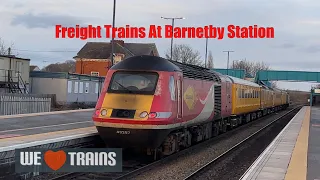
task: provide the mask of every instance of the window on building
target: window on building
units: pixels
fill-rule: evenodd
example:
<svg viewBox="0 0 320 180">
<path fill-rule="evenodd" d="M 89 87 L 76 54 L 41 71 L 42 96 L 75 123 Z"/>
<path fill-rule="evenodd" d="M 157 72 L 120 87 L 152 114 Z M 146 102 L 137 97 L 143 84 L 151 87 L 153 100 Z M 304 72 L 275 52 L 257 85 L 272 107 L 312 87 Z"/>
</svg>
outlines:
<svg viewBox="0 0 320 180">
<path fill-rule="evenodd" d="M 95 93 L 98 94 L 99 90 L 99 84 L 97 82 L 95 85 Z"/>
<path fill-rule="evenodd" d="M 74 87 L 74 93 L 78 93 L 78 82 L 75 82 Z"/>
<path fill-rule="evenodd" d="M 89 93 L 89 84 L 90 83 L 86 82 L 85 87 L 85 93 Z"/>
<path fill-rule="evenodd" d="M 91 71 L 91 76 L 99 76 L 99 72 L 97 72 Z"/>
<path fill-rule="evenodd" d="M 80 82 L 79 85 L 79 93 L 83 93 L 83 82 Z"/>
<path fill-rule="evenodd" d="M 68 93 L 72 93 L 72 81 L 68 81 Z"/>
</svg>

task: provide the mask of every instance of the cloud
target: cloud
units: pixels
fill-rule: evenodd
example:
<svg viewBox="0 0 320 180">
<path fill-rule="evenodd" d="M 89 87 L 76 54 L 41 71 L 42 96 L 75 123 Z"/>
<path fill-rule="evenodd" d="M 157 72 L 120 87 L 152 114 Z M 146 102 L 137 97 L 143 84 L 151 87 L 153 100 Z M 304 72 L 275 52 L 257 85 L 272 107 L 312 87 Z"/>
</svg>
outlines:
<svg viewBox="0 0 320 180">
<path fill-rule="evenodd" d="M 316 26 L 320 25 L 320 20 L 302 20 L 304 21 L 299 21 L 299 23 L 307 25 L 318 25 Z"/>
<path fill-rule="evenodd" d="M 320 51 L 320 45 L 311 45 L 301 50 L 305 51 L 303 52 L 312 53 L 319 53 Z"/>
<path fill-rule="evenodd" d="M 278 48 L 289 49 L 295 48 L 298 46 L 296 44 L 292 43 L 283 43 L 283 44 L 271 46 L 274 48 Z"/>
<path fill-rule="evenodd" d="M 54 26 L 58 24 L 61 24 L 65 26 L 73 26 L 76 24 L 81 24 L 85 22 L 84 19 L 83 19 L 76 17 L 60 15 L 44 14 L 46 13 L 37 14 L 28 13 L 24 14 L 15 16 L 11 22 L 11 25 L 22 25 L 26 27 L 31 29 L 34 28 L 49 28 Z"/>
</svg>

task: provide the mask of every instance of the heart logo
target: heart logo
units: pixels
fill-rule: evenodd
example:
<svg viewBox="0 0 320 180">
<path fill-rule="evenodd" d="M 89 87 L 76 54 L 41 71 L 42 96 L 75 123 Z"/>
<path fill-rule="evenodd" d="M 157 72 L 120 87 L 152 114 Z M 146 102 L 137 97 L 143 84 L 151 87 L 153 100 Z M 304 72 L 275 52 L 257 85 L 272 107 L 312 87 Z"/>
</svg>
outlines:
<svg viewBox="0 0 320 180">
<path fill-rule="evenodd" d="M 59 169 L 65 164 L 66 160 L 66 154 L 65 152 L 61 150 L 56 152 L 54 152 L 50 150 L 48 151 L 44 154 L 44 159 L 46 163 L 51 169 L 56 171 L 57 170 Z"/>
</svg>

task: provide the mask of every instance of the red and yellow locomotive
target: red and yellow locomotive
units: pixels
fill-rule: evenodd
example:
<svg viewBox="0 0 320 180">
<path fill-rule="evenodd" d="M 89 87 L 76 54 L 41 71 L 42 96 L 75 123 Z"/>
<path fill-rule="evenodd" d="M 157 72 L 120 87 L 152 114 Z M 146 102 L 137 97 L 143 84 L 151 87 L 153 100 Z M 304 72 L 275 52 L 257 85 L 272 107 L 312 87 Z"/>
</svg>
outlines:
<svg viewBox="0 0 320 180">
<path fill-rule="evenodd" d="M 163 155 L 168 155 L 177 151 L 182 147 L 187 147 L 197 142 L 216 136 L 221 132 L 226 132 L 231 119 L 238 115 L 232 115 L 232 90 L 233 80 L 228 77 L 201 67 L 170 61 L 160 57 L 143 55 L 131 57 L 122 61 L 115 65 L 108 71 L 101 94 L 97 103 L 95 112 L 93 116 L 94 123 L 101 137 L 109 147 L 115 147 L 128 148 L 133 147 L 147 149 L 151 152 L 159 152 Z"/>
</svg>

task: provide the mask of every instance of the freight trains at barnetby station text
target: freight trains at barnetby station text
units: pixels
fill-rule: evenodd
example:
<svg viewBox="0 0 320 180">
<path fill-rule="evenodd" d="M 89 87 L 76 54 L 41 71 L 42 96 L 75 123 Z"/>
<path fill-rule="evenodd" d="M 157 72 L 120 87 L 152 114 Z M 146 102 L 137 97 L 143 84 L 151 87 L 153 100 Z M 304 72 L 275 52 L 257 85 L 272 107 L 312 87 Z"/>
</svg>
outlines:
<svg viewBox="0 0 320 180">
<path fill-rule="evenodd" d="M 127 58 L 113 66 L 108 72 L 93 116 L 93 120 L 98 132 L 108 147 L 115 148 L 137 148 L 145 150 L 150 155 L 168 155 L 199 142 L 218 135 L 243 124 L 283 109 L 289 107 L 289 95 L 284 91 L 273 89 L 245 80 L 221 74 L 206 68 L 181 63 L 154 56 L 148 56 L 144 55 Z"/>
</svg>

